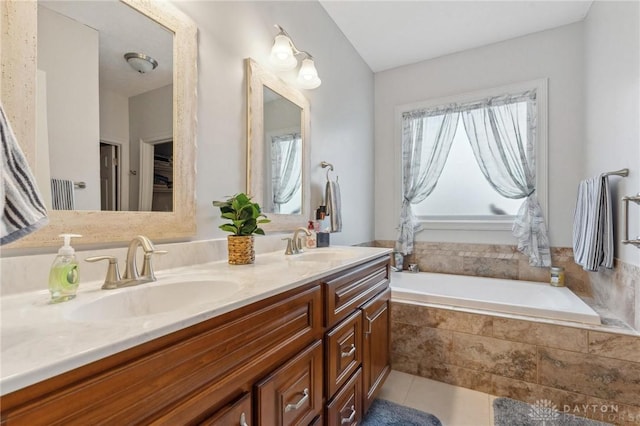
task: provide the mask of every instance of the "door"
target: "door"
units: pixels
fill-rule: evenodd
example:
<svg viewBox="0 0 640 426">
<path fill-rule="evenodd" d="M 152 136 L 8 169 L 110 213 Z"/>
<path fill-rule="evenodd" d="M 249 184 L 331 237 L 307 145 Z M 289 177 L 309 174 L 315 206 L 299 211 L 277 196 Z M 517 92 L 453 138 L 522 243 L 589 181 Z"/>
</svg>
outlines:
<svg viewBox="0 0 640 426">
<path fill-rule="evenodd" d="M 119 201 L 118 186 L 118 151 L 117 146 L 100 142 L 100 175 L 101 211 L 115 211 L 119 210 L 118 199 Z"/>
<path fill-rule="evenodd" d="M 391 369 L 390 362 L 390 300 L 391 290 L 387 289 L 362 306 L 363 316 L 363 360 L 362 364 L 363 370 L 363 413 L 366 413 L 382 386 Z"/>
</svg>

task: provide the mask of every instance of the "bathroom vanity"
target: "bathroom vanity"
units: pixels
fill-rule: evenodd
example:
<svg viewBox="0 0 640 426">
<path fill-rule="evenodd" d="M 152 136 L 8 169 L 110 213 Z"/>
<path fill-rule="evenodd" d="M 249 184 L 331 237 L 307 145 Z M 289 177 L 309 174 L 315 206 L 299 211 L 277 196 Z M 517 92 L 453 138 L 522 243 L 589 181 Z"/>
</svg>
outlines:
<svg viewBox="0 0 640 426">
<path fill-rule="evenodd" d="M 390 371 L 389 342 L 389 251 L 384 249 L 345 248 L 340 252 L 316 251 L 294 260 L 279 253 L 258 258 L 255 265 L 243 270 L 219 262 L 200 269 L 229 280 L 240 274 L 238 292 L 243 298 L 216 307 L 209 318 L 165 334 L 13 391 L 2 396 L 1 424 L 150 424 L 301 425 L 313 424 L 342 425 L 359 423 Z M 142 317 L 137 325 L 139 335 L 152 334 Z M 265 288 L 249 280 L 264 275 Z M 304 278 L 290 278 L 301 270 L 310 271 Z M 90 332 L 91 322 L 82 323 L 82 333 Z M 136 322 L 129 319 L 129 329 Z M 349 260 L 341 260 L 346 252 Z"/>
</svg>

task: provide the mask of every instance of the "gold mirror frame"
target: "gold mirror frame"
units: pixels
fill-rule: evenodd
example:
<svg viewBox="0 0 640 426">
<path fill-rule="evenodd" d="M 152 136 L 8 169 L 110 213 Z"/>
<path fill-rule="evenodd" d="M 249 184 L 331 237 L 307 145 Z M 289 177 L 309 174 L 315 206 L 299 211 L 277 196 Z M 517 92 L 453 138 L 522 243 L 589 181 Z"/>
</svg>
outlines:
<svg viewBox="0 0 640 426">
<path fill-rule="evenodd" d="M 309 174 L 310 130 L 310 104 L 306 97 L 298 90 L 291 87 L 272 73 L 261 66 L 251 58 L 245 60 L 247 88 L 247 192 L 252 196 L 253 200 L 262 206 L 266 204 L 263 198 L 264 188 L 265 165 L 263 160 L 265 148 L 264 135 L 264 85 L 296 105 L 301 109 L 301 133 L 303 146 L 302 153 L 302 203 L 301 214 L 297 215 L 291 214 L 266 213 L 271 222 L 262 226 L 265 231 L 289 231 L 306 224 L 311 218 L 310 213 L 310 178 Z"/>
<path fill-rule="evenodd" d="M 143 234 L 154 240 L 176 240 L 195 235 L 196 229 L 195 206 L 195 142 L 197 99 L 197 27 L 190 18 L 167 2 L 140 0 L 119 0 L 174 33 L 173 53 L 174 67 L 173 97 L 174 101 L 173 128 L 175 149 L 174 156 L 174 195 L 173 212 L 49 211 L 49 225 L 5 247 L 9 248 L 50 246 L 59 244 L 59 233 L 78 233 L 84 236 L 73 245 L 128 241 L 135 235 Z M 0 29 L 2 35 L 0 49 L 2 72 L 0 84 L 0 97 L 17 139 L 31 167 L 35 168 L 35 94 L 37 59 L 37 2 L 33 0 L 3 0 L 1 4 Z"/>
</svg>

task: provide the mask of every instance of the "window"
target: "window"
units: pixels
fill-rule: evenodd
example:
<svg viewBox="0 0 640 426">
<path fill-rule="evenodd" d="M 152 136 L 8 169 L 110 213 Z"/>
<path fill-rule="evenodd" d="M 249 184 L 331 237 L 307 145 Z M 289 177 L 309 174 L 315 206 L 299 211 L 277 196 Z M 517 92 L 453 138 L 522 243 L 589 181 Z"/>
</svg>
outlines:
<svg viewBox="0 0 640 426">
<path fill-rule="evenodd" d="M 491 184 L 486 176 L 496 172 L 486 169 L 492 166 L 478 160 L 477 156 L 494 159 L 503 156 L 532 156 L 528 160 L 535 165 L 535 194 L 546 218 L 546 79 L 526 83 L 399 107 L 396 111 L 397 133 L 401 140 L 407 120 L 422 120 L 421 131 L 425 132 L 424 140 L 427 145 L 436 141 L 438 131 L 444 133 L 442 121 L 445 114 L 453 113 L 451 128 L 452 135 L 448 154 L 442 154 L 440 175 L 437 170 L 426 178 L 435 180 L 434 187 L 422 201 L 412 203 L 413 213 L 425 229 L 446 229 L 511 230 L 514 219 L 526 196 L 503 190 L 503 195 L 494 188 L 501 189 L 500 177 L 494 178 Z M 521 132 L 516 136 L 523 138 L 522 145 L 526 146 L 529 138 L 534 145 L 531 152 L 499 152 L 490 143 L 491 136 L 484 137 L 494 130 L 483 108 L 487 108 L 487 101 L 499 119 L 501 113 L 509 116 L 501 126 L 505 140 L 516 138 L 511 120 L 521 129 L 528 129 L 528 120 L 534 120 L 535 135 L 525 131 Z M 433 160 L 433 154 L 428 146 L 420 148 L 427 163 Z M 399 181 L 403 181 L 402 164 L 399 169 Z M 509 104 L 508 111 L 496 111 L 503 109 L 502 103 Z M 402 163 L 402 140 L 398 144 Z M 526 96 L 533 96 L 534 102 L 526 101 Z M 441 141 L 445 147 L 449 141 L 443 137 Z M 471 142 L 469 134 L 475 141 L 475 148 Z M 469 118 L 474 114 L 476 122 Z"/>
</svg>

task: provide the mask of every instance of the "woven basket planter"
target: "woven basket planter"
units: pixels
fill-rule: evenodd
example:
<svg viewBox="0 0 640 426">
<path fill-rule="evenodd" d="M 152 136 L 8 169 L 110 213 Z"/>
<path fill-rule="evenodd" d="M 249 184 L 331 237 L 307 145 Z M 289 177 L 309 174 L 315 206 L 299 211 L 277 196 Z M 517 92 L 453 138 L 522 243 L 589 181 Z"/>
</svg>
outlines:
<svg viewBox="0 0 640 426">
<path fill-rule="evenodd" d="M 228 263 L 234 265 L 238 265 L 253 264 L 255 260 L 254 239 L 253 235 L 244 236 L 228 235 Z"/>
</svg>

